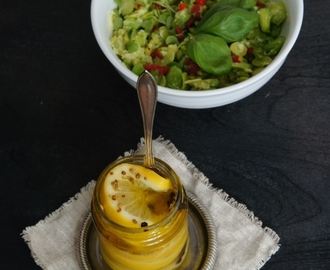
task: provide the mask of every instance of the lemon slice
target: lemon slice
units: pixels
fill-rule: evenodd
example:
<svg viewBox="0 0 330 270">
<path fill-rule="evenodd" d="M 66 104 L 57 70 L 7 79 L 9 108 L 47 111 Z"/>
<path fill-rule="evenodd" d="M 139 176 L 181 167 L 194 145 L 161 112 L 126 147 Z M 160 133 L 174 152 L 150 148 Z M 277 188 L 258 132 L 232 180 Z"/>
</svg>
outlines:
<svg viewBox="0 0 330 270">
<path fill-rule="evenodd" d="M 161 176 L 154 171 L 140 165 L 127 163 L 123 163 L 112 169 L 107 175 L 102 187 L 100 197 L 103 210 L 107 216 L 117 224 L 127 227 L 142 227 L 154 224 L 167 215 L 175 198 L 175 194 L 174 189 L 170 180 Z"/>
</svg>

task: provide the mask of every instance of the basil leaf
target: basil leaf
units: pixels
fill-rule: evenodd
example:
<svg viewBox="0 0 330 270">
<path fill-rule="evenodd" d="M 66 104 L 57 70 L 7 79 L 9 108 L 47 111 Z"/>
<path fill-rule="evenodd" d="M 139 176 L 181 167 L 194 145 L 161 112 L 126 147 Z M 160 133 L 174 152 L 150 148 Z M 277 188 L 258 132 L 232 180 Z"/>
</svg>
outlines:
<svg viewBox="0 0 330 270">
<path fill-rule="evenodd" d="M 241 0 L 240 3 L 240 7 L 247 9 L 250 9 L 254 7 L 255 5 L 256 7 L 256 4 L 257 0 Z"/>
<path fill-rule="evenodd" d="M 227 74 L 231 70 L 231 66 L 232 62 L 230 49 L 224 39 L 220 37 L 213 36 L 208 34 L 201 34 L 192 36 L 187 45 L 187 54 L 200 68 L 209 73 L 219 75 Z"/>
<path fill-rule="evenodd" d="M 220 1 L 213 5 L 203 16 L 200 22 L 199 21 L 199 26 L 204 24 L 207 20 L 215 14 L 220 11 L 228 10 L 229 9 L 233 9 L 231 8 L 235 7 L 228 3 L 224 3 Z"/>
<path fill-rule="evenodd" d="M 200 24 L 195 28 L 194 34 L 206 33 L 224 38 L 227 43 L 242 40 L 252 29 L 256 27 L 259 21 L 258 13 L 254 10 L 250 11 L 242 8 L 235 8 L 228 10 L 223 10 L 217 11 L 209 16 L 205 20 L 201 20 Z"/>
<path fill-rule="evenodd" d="M 216 3 L 206 12 L 202 18 L 201 23 L 202 23 L 210 17 L 215 13 L 219 11 L 221 11 L 235 8 L 239 8 L 250 9 L 256 6 L 256 1 L 258 0 L 220 0 L 222 1 Z"/>
<path fill-rule="evenodd" d="M 220 5 L 225 6 L 240 7 L 246 9 L 250 9 L 257 5 L 256 4 L 257 0 L 222 0 L 218 3 L 220 3 Z"/>
</svg>

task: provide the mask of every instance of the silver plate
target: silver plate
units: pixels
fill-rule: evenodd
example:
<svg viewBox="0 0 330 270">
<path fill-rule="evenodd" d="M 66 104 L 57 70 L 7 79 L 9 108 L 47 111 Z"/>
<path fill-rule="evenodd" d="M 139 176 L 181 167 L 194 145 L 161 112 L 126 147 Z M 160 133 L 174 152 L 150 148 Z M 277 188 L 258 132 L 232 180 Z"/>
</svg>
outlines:
<svg viewBox="0 0 330 270">
<path fill-rule="evenodd" d="M 188 217 L 189 223 L 190 247 L 185 261 L 179 270 L 212 270 L 216 259 L 217 247 L 216 233 L 212 218 L 209 215 L 207 211 L 193 195 L 187 192 L 187 194 L 189 205 Z M 91 216 L 90 212 L 86 217 L 81 230 L 79 241 L 79 252 L 81 265 L 84 270 L 111 270 L 110 266 L 107 266 L 102 257 L 99 247 L 99 243 L 96 231 Z"/>
</svg>

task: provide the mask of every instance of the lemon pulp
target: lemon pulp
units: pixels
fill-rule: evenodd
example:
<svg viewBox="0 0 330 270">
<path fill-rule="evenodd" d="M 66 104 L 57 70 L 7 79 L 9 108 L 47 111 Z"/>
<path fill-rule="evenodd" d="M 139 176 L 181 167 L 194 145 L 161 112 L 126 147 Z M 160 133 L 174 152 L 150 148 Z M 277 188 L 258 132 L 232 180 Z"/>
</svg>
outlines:
<svg viewBox="0 0 330 270">
<path fill-rule="evenodd" d="M 166 216 L 169 212 L 173 202 L 175 201 L 175 192 L 171 181 L 167 178 L 161 176 L 151 169 L 139 165 L 128 163 L 124 163 L 115 167 L 108 173 L 101 189 L 100 200 L 104 212 L 111 220 L 120 225 L 127 227 L 142 227 L 154 224 Z"/>
</svg>

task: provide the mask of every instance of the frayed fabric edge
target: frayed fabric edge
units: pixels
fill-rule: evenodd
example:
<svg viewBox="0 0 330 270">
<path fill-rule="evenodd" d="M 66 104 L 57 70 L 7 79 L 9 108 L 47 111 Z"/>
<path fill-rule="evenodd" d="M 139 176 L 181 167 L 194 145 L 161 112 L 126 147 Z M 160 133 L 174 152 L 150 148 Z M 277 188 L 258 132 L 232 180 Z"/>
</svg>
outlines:
<svg viewBox="0 0 330 270">
<path fill-rule="evenodd" d="M 26 227 L 21 234 L 21 235 L 25 242 L 28 246 L 30 250 L 32 258 L 34 259 L 35 263 L 43 269 L 45 269 L 46 268 L 39 259 L 35 252 L 33 251 L 29 234 L 30 229 L 34 226 L 29 226 L 31 227 Z M 37 226 L 36 224 L 35 226 Z"/>
<path fill-rule="evenodd" d="M 81 188 L 80 192 L 77 193 L 71 198 L 66 202 L 62 204 L 59 208 L 48 215 L 43 219 L 38 222 L 38 223 L 32 226 L 29 226 L 24 229 L 20 235 L 28 246 L 31 252 L 31 255 L 37 265 L 41 267 L 43 269 L 45 269 L 45 267 L 36 254 L 33 250 L 29 233 L 33 228 L 36 228 L 41 226 L 56 217 L 60 212 L 74 201 L 78 199 L 82 194 L 83 193 L 89 191 L 94 188 L 95 184 L 95 180 L 91 180 L 87 185 L 82 188 Z"/>
<path fill-rule="evenodd" d="M 238 202 L 233 198 L 230 197 L 226 192 L 221 189 L 215 188 L 206 176 L 190 161 L 188 159 L 183 153 L 179 151 L 176 147 L 170 140 L 166 140 L 160 135 L 155 141 L 162 144 L 166 149 L 170 151 L 171 154 L 185 165 L 194 177 L 198 179 L 211 190 L 215 192 L 222 199 L 230 205 L 236 208 L 241 213 L 248 218 L 255 224 L 261 227 L 266 234 L 271 237 L 277 246 L 277 249 L 270 255 L 268 259 L 279 250 L 280 246 L 279 241 L 280 243 L 280 238 L 275 231 L 268 227 L 263 227 L 262 221 L 257 217 L 255 216 L 253 212 L 248 209 L 246 205 Z M 132 151 L 126 153 L 130 155 L 138 152 L 139 148 L 145 145 L 145 141 L 142 137 L 138 146 L 138 150 Z M 260 263 L 262 267 L 266 261 Z"/>
<path fill-rule="evenodd" d="M 266 259 L 259 261 L 258 265 L 253 269 L 257 270 L 260 270 L 271 258 L 280 248 L 280 245 L 278 244 L 279 238 L 276 233 L 269 228 L 265 227 L 267 228 L 264 228 L 264 231 L 267 233 L 269 233 L 268 230 L 271 230 L 272 232 L 271 236 L 270 234 L 271 238 L 273 233 L 274 234 L 276 235 L 276 238 L 273 238 L 276 244 L 276 249 L 275 249 L 271 252 L 268 254 L 267 255 L 268 257 Z M 278 241 L 275 240 L 278 239 Z"/>
</svg>

